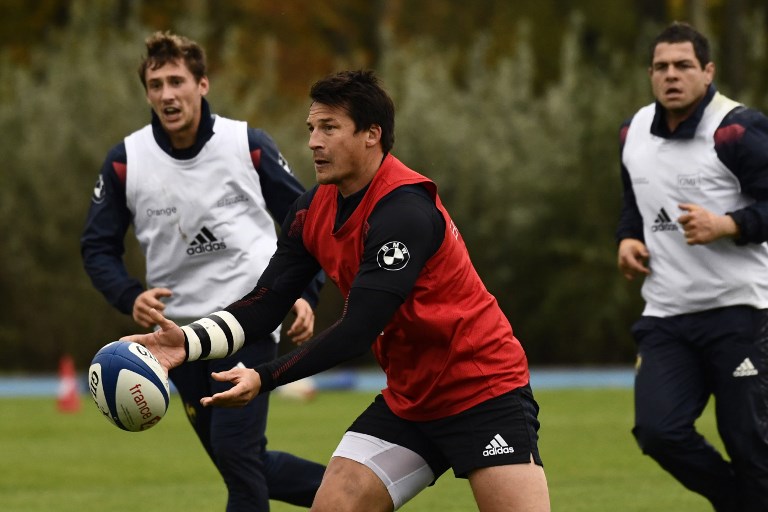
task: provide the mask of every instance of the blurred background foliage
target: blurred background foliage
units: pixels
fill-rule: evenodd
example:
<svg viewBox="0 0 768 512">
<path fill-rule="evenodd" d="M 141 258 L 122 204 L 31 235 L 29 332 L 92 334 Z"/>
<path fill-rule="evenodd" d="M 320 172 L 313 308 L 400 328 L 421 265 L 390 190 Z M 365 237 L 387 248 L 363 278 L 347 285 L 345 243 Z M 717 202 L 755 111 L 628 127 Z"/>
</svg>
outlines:
<svg viewBox="0 0 768 512">
<path fill-rule="evenodd" d="M 660 28 L 674 19 L 691 21 L 711 38 L 718 67 L 717 84 L 723 93 L 768 112 L 767 8 L 761 0 L 479 0 L 473 3 L 456 0 L 213 1 L 199 0 L 5 0 L 0 7 L 0 227 L 4 239 L 0 256 L 0 344 L 5 348 L 0 370 L 51 372 L 62 353 L 71 353 L 82 368 L 103 343 L 138 330 L 129 319 L 113 310 L 91 286 L 80 261 L 79 237 L 98 170 L 108 148 L 149 121 L 149 111 L 136 72 L 146 36 L 155 30 L 171 30 L 191 37 L 206 46 L 210 63 L 211 105 L 220 114 L 244 120 L 271 133 L 306 187 L 315 183 L 305 127 L 309 85 L 328 72 L 348 68 L 376 68 L 394 99 L 397 110 L 395 154 L 410 166 L 434 179 L 466 242 L 479 272 L 506 312 L 534 365 L 631 364 L 635 352 L 627 330 L 642 310 L 638 283 L 625 283 L 616 271 L 614 231 L 620 202 L 617 131 L 619 124 L 651 99 L 647 76 L 648 42 Z M 318 311 L 318 330 L 330 325 L 340 314 L 340 294 L 328 285 Z M 131 271 L 143 276 L 142 259 L 130 233 L 127 258 Z"/>
</svg>

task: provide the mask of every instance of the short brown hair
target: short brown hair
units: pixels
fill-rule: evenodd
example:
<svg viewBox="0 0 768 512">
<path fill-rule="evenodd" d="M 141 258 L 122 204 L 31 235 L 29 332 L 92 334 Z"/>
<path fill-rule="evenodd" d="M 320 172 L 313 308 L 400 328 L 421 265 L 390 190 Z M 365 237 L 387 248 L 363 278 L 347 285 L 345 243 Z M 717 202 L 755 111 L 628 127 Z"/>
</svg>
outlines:
<svg viewBox="0 0 768 512">
<path fill-rule="evenodd" d="M 176 35 L 167 31 L 163 32 L 159 31 L 148 37 L 145 41 L 147 52 L 138 68 L 138 73 L 142 84 L 146 90 L 146 69 L 157 69 L 170 62 L 182 60 L 186 66 L 198 82 L 207 75 L 207 68 L 205 51 L 199 44 L 183 36 Z"/>
</svg>

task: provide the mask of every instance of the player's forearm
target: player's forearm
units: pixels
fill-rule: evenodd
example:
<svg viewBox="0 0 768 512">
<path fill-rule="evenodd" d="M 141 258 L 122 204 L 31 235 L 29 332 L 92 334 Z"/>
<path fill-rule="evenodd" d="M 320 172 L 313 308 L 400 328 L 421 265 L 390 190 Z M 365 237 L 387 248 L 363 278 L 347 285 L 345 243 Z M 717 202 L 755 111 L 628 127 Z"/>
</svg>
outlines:
<svg viewBox="0 0 768 512">
<path fill-rule="evenodd" d="M 754 203 L 746 208 L 728 213 L 737 226 L 738 232 L 735 238 L 737 244 L 743 245 L 749 243 L 762 243 L 768 241 L 768 200 Z"/>
<path fill-rule="evenodd" d="M 144 289 L 140 281 L 129 274 L 122 259 L 118 257 L 113 257 L 103 254 L 93 254 L 84 252 L 83 261 L 85 270 L 90 278 L 93 285 L 105 298 L 111 305 L 124 314 L 131 314 L 135 299 Z"/>
<path fill-rule="evenodd" d="M 277 387 L 321 372 L 334 367 L 343 362 L 359 357 L 368 351 L 402 302 L 399 296 L 388 292 L 366 289 L 353 288 L 350 292 L 343 317 L 335 324 L 288 354 L 255 368 L 261 379 L 261 392 L 269 391 Z"/>
<path fill-rule="evenodd" d="M 237 351 L 249 340 L 261 340 L 276 330 L 287 313 L 291 308 L 295 299 L 287 298 L 264 287 L 257 287 L 246 296 L 222 310 L 182 327 L 185 336 L 187 360 L 192 361 L 199 359 L 213 359 L 226 357 Z"/>
</svg>

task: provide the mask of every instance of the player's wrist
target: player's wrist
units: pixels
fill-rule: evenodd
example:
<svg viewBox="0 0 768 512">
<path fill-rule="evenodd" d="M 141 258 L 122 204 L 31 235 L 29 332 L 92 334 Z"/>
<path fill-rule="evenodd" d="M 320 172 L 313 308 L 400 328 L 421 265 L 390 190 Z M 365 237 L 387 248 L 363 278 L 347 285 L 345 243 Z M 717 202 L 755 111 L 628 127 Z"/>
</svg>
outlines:
<svg viewBox="0 0 768 512">
<path fill-rule="evenodd" d="M 231 313 L 224 311 L 219 311 L 181 328 L 185 338 L 186 361 L 194 361 L 200 359 L 217 359 L 227 357 L 243 347 L 245 337 L 243 329 Z"/>
<path fill-rule="evenodd" d="M 740 231 L 739 227 L 734 218 L 730 213 L 726 213 L 726 214 L 722 216 L 721 223 L 721 230 L 725 236 L 732 238 L 738 239 L 740 236 Z"/>
<path fill-rule="evenodd" d="M 273 378 L 271 373 L 266 365 L 263 364 L 254 368 L 253 369 L 257 376 L 258 374 L 259 384 L 259 394 L 271 391 L 276 388 L 275 382 Z"/>
</svg>

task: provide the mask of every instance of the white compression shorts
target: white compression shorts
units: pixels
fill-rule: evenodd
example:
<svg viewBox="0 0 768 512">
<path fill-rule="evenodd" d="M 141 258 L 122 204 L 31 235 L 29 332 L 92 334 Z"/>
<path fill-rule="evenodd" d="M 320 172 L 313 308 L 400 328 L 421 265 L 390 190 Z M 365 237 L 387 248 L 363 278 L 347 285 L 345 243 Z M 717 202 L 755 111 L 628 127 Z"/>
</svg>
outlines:
<svg viewBox="0 0 768 512">
<path fill-rule="evenodd" d="M 434 479 L 434 474 L 427 462 L 419 455 L 411 450 L 366 434 L 347 431 L 332 456 L 346 458 L 362 464 L 368 467 L 379 477 L 386 487 L 394 504 L 394 510 L 398 510 L 403 505 L 432 483 Z"/>
</svg>

